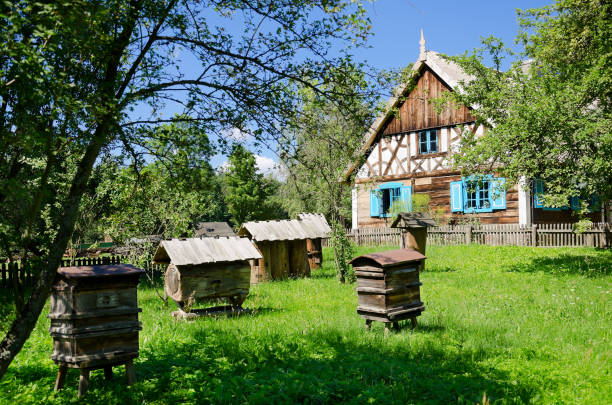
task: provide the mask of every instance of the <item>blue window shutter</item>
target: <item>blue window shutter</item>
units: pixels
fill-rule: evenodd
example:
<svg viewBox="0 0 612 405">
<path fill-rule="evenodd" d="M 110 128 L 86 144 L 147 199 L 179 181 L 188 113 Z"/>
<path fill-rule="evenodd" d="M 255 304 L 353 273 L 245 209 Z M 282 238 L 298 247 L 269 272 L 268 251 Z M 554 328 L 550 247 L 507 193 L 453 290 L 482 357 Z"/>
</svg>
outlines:
<svg viewBox="0 0 612 405">
<path fill-rule="evenodd" d="M 506 199 L 505 178 L 494 178 L 490 180 L 490 189 L 489 196 L 491 204 L 491 209 L 506 209 Z"/>
<path fill-rule="evenodd" d="M 370 216 L 373 217 L 379 217 L 380 215 L 380 206 L 381 206 L 379 194 L 379 190 L 378 189 L 374 189 L 370 191 Z"/>
<path fill-rule="evenodd" d="M 542 201 L 541 195 L 543 194 L 543 181 L 539 179 L 534 179 L 534 195 L 533 199 L 534 203 L 534 208 L 544 208 Z"/>
<path fill-rule="evenodd" d="M 401 189 L 401 199 L 402 207 L 405 207 L 410 213 L 412 210 L 412 187 L 410 186 L 402 186 Z"/>
<path fill-rule="evenodd" d="M 451 212 L 463 212 L 463 198 L 464 194 L 463 187 L 463 181 L 455 181 L 450 183 L 451 205 Z"/>
</svg>

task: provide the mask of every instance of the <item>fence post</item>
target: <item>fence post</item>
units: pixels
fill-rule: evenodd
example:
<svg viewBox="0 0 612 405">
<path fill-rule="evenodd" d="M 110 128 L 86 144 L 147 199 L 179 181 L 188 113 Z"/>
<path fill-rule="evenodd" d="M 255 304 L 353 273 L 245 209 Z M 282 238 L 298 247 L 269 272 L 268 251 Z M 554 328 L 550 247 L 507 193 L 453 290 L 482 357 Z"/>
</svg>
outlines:
<svg viewBox="0 0 612 405">
<path fill-rule="evenodd" d="M 537 247 L 537 228 L 538 228 L 537 224 L 533 224 L 532 226 L 531 233 L 531 246 Z"/>
<path fill-rule="evenodd" d="M 471 244 L 472 236 L 472 225 L 468 225 L 465 230 L 465 243 L 467 244 Z"/>
</svg>

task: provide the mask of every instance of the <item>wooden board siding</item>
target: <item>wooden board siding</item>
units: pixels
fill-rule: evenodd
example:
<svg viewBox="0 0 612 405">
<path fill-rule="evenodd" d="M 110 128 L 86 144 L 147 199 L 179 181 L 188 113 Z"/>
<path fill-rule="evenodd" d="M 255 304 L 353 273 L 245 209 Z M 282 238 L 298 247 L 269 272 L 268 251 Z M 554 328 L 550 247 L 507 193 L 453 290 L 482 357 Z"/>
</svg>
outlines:
<svg viewBox="0 0 612 405">
<path fill-rule="evenodd" d="M 471 219 L 477 220 L 484 224 L 499 224 L 518 223 L 518 190 L 517 185 L 506 191 L 506 209 L 485 213 L 462 214 L 450 212 L 450 182 L 461 180 L 461 176 L 457 174 L 447 174 L 420 178 L 400 180 L 405 185 L 412 185 L 412 194 L 429 194 L 429 207 L 433 212 L 441 211 L 445 223 L 451 222 L 455 223 Z M 359 185 L 357 198 L 358 208 L 358 228 L 391 226 L 392 218 L 376 218 L 370 217 L 370 189 L 378 186 L 378 184 Z"/>
<path fill-rule="evenodd" d="M 399 108 L 398 114 L 390 118 L 382 132 L 383 136 L 423 129 L 447 126 L 476 121 L 470 112 L 469 108 L 462 106 L 458 109 L 453 107 L 445 109 L 438 115 L 429 100 L 437 98 L 445 91 L 450 91 L 450 87 L 445 84 L 436 74 L 427 67 L 425 67 L 413 90 L 406 97 L 406 99 Z"/>
<path fill-rule="evenodd" d="M 310 277 L 310 269 L 306 244 L 306 239 L 290 241 L 285 240 L 279 241 L 265 241 L 255 242 L 263 257 L 257 263 L 251 262 L 251 283 L 256 283 L 271 280 L 279 280 L 291 277 Z"/>
</svg>

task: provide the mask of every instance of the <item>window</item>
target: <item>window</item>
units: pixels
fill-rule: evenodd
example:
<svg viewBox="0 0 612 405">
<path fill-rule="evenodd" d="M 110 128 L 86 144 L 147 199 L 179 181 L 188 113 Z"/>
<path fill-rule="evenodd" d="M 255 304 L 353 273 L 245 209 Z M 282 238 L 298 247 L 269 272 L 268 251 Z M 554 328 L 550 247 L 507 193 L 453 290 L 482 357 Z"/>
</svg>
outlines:
<svg viewBox="0 0 612 405">
<path fill-rule="evenodd" d="M 390 183 L 383 183 L 376 189 L 370 190 L 370 217 L 390 217 L 392 216 L 391 212 L 394 207 L 402 211 L 411 211 L 411 186 L 405 186 L 400 182 L 394 182 Z"/>
<path fill-rule="evenodd" d="M 570 208 L 570 206 L 557 207 L 545 206 L 542 197 L 547 191 L 546 185 L 544 183 L 541 179 L 534 179 L 533 186 L 533 208 L 540 208 L 546 211 L 557 211 L 566 210 Z"/>
<path fill-rule="evenodd" d="M 569 198 L 569 204 L 561 207 L 557 207 L 545 206 L 543 200 L 542 195 L 547 192 L 547 188 L 543 180 L 539 179 L 534 179 L 533 184 L 533 208 L 539 208 L 546 211 L 553 211 L 570 210 L 576 211 L 580 210 L 582 206 L 582 202 L 586 202 L 589 212 L 597 212 L 600 208 L 598 198 L 596 194 L 593 194 L 586 198 L 577 196 L 573 196 Z"/>
<path fill-rule="evenodd" d="M 465 183 L 466 188 L 465 193 L 466 197 L 465 212 L 475 212 L 487 210 L 491 207 L 489 196 L 489 192 L 490 182 L 487 180 L 475 181 L 477 180 L 467 180 Z"/>
<path fill-rule="evenodd" d="M 393 188 L 385 188 L 380 190 L 382 207 L 381 211 L 384 216 L 388 216 L 390 210 L 393 204 L 400 199 L 401 187 L 395 187 Z"/>
<path fill-rule="evenodd" d="M 459 181 L 451 182 L 450 186 L 451 202 L 451 212 L 461 212 L 465 213 L 482 212 L 491 212 L 494 210 L 506 209 L 506 201 L 505 178 L 495 178 L 488 175 L 486 176 L 470 176 Z"/>
<path fill-rule="evenodd" d="M 419 132 L 419 154 L 430 154 L 438 152 L 438 130 L 428 130 Z"/>
</svg>

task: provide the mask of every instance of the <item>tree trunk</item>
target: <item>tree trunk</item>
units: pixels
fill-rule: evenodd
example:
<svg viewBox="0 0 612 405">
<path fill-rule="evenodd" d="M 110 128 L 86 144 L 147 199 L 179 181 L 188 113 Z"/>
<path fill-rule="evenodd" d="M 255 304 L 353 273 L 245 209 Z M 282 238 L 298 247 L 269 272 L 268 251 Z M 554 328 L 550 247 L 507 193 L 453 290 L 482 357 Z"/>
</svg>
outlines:
<svg viewBox="0 0 612 405">
<path fill-rule="evenodd" d="M 86 189 L 93 167 L 102 147 L 109 140 L 109 132 L 116 116 L 115 112 L 111 107 L 105 114 L 101 116 L 92 139 L 79 163 L 77 171 L 73 179 L 63 213 L 57 221 L 58 232 L 50 248 L 46 266 L 41 269 L 40 276 L 28 301 L 23 310 L 18 313 L 9 330 L 0 344 L 0 379 L 3 377 L 9 365 L 22 348 L 34 328 L 49 295 L 51 286 L 54 280 L 64 252 L 71 238 L 77 217 L 82 196 Z M 114 86 L 122 56 L 128 45 L 143 3 L 136 0 L 130 0 L 129 17 L 117 39 L 112 45 L 106 67 L 105 75 L 98 87 L 101 94 L 101 105 L 117 107 L 117 103 L 132 77 L 144 54 L 139 55 L 124 80 L 124 84 L 118 92 L 114 94 Z M 157 30 L 176 2 L 171 0 L 155 30 Z"/>
<path fill-rule="evenodd" d="M 46 267 L 41 269 L 40 276 L 27 303 L 21 311 L 19 311 L 9 330 L 0 344 L 0 380 L 14 358 L 21 349 L 33 330 L 50 293 L 50 289 L 64 253 L 72 234 L 77 216 L 81 198 L 86 189 L 92 168 L 107 137 L 108 124 L 101 123 L 97 128 L 94 138 L 88 146 L 84 155 L 80 162 L 69 192 L 62 216 L 57 220 L 58 231 L 49 253 Z"/>
<path fill-rule="evenodd" d="M 333 242 L 334 255 L 335 263 L 340 283 L 345 283 L 345 277 L 342 271 L 342 268 L 340 264 L 340 261 L 337 249 L 338 249 L 337 244 Z"/>
</svg>

